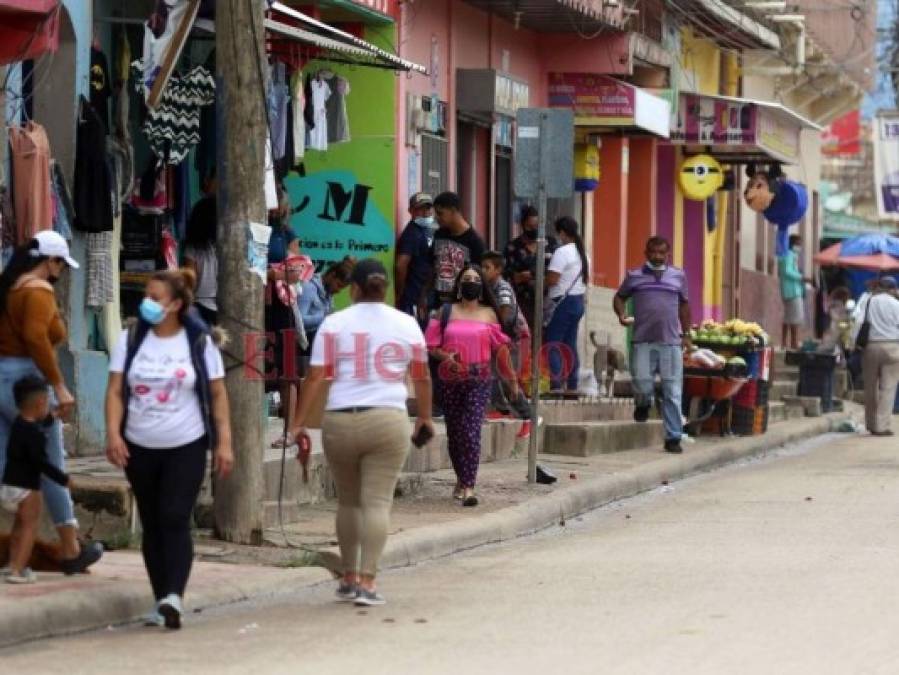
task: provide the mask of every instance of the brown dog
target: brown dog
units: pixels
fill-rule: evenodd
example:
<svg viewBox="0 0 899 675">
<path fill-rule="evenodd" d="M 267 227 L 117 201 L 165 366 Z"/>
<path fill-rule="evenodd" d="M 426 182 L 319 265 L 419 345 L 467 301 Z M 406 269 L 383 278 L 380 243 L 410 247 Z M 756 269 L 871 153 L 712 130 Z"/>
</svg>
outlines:
<svg viewBox="0 0 899 675">
<path fill-rule="evenodd" d="M 36 540 L 28 565 L 33 571 L 54 572 L 61 572 L 62 553 L 60 544 Z M 4 533 L 0 535 L 0 567 L 6 566 L 9 560 L 10 534 Z"/>
<path fill-rule="evenodd" d="M 590 339 L 596 350 L 594 357 L 594 373 L 600 386 L 600 394 L 609 397 L 614 397 L 614 385 L 616 372 L 626 372 L 627 364 L 624 352 L 607 344 L 601 344 L 595 331 L 589 333 Z"/>
</svg>

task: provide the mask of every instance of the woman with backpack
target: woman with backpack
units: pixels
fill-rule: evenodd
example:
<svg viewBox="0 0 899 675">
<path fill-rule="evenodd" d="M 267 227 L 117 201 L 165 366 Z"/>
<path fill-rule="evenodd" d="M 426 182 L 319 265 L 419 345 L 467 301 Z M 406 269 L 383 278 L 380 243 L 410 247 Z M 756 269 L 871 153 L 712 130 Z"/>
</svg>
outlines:
<svg viewBox="0 0 899 675">
<path fill-rule="evenodd" d="M 147 285 L 137 321 L 123 332 L 110 358 L 110 375 L 106 398 L 107 456 L 110 462 L 124 470 L 136 500 L 143 530 L 142 550 L 156 605 L 147 622 L 176 630 L 181 627 L 182 600 L 193 560 L 190 520 L 204 476 L 208 449 L 212 449 L 215 468 L 223 479 L 233 467 L 229 413 L 222 358 L 208 326 L 191 311 L 195 278 L 191 270 L 168 270 L 155 273 Z"/>
<path fill-rule="evenodd" d="M 454 301 L 443 306 L 427 326 L 425 337 L 430 354 L 438 361 L 437 372 L 442 384 L 445 420 L 448 438 L 448 449 L 457 478 L 454 497 L 468 507 L 477 506 L 478 500 L 474 493 L 481 452 L 481 429 L 492 390 L 492 361 L 495 356 L 503 359 L 500 372 L 507 375 L 510 388 L 516 392 L 517 383 L 509 356 L 510 340 L 501 327 L 494 297 L 479 265 L 466 264 L 457 277 L 453 294 Z"/>
</svg>

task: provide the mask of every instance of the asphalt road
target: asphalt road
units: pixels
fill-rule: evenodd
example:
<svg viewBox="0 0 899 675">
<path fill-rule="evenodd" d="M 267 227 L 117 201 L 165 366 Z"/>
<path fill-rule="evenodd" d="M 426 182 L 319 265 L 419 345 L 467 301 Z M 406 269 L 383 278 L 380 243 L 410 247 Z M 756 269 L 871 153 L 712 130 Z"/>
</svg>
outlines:
<svg viewBox="0 0 899 675">
<path fill-rule="evenodd" d="M 0 652 L 0 671 L 7 673 L 271 673 L 362 674 L 445 673 L 452 675 L 522 673 L 811 673 L 899 673 L 899 444 L 897 440 L 837 435 L 755 462 L 748 462 L 672 485 L 609 507 L 541 535 L 384 575 L 380 583 L 391 604 L 365 611 L 331 602 L 332 587 L 322 587 L 269 601 L 241 605 L 193 616 L 180 633 L 133 627 L 35 643 Z"/>
</svg>

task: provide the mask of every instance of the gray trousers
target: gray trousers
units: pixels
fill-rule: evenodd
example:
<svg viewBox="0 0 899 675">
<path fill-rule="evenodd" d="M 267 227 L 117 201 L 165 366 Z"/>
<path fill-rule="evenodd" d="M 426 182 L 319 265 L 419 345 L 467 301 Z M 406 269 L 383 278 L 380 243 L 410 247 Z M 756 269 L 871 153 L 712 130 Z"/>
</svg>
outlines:
<svg viewBox="0 0 899 675">
<path fill-rule="evenodd" d="M 870 342 L 864 351 L 862 364 L 865 389 L 865 406 L 866 426 L 869 432 L 883 432 L 891 430 L 891 421 L 899 377 L 899 342 Z"/>
</svg>

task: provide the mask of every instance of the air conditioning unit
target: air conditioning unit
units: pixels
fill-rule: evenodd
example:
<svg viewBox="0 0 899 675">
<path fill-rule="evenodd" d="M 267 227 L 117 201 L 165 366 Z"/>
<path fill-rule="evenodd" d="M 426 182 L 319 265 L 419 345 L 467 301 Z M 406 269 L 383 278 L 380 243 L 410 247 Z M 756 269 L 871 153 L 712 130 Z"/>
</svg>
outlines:
<svg viewBox="0 0 899 675">
<path fill-rule="evenodd" d="M 419 143 L 419 136 L 423 133 L 428 133 L 436 135 L 446 135 L 446 102 L 442 101 L 436 96 L 422 96 L 410 93 L 407 97 L 407 144 L 417 146 Z"/>
</svg>

